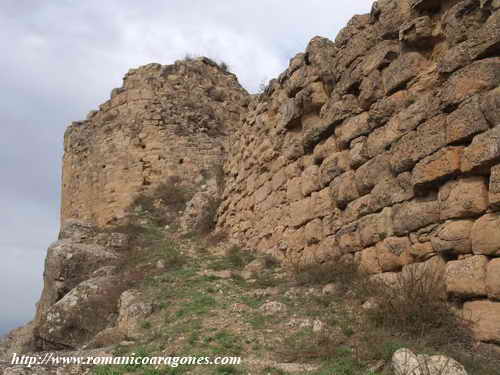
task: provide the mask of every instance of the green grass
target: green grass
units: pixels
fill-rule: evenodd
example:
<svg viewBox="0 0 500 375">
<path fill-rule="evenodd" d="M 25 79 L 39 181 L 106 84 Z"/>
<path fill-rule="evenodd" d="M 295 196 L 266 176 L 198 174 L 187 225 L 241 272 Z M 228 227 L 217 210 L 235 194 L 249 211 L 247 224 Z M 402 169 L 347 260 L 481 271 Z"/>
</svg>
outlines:
<svg viewBox="0 0 500 375">
<path fill-rule="evenodd" d="M 214 336 L 210 336 L 205 339 L 205 343 L 206 343 L 213 354 L 220 355 L 237 355 L 241 353 L 242 347 L 238 337 L 232 333 L 226 330 L 218 331 Z"/>
<path fill-rule="evenodd" d="M 269 319 L 267 316 L 258 312 L 253 312 L 247 317 L 246 321 L 251 325 L 253 329 L 258 329 L 256 330 L 262 329 L 265 327 Z"/>
<path fill-rule="evenodd" d="M 222 365 L 215 368 L 213 374 L 216 375 L 233 375 L 244 374 L 244 372 L 240 369 L 235 366 L 231 365 Z"/>
<path fill-rule="evenodd" d="M 216 301 L 214 297 L 201 292 L 196 292 L 198 293 L 193 294 L 189 300 L 176 312 L 176 317 L 181 318 L 186 316 L 201 315 L 206 314 L 216 306 Z"/>
</svg>

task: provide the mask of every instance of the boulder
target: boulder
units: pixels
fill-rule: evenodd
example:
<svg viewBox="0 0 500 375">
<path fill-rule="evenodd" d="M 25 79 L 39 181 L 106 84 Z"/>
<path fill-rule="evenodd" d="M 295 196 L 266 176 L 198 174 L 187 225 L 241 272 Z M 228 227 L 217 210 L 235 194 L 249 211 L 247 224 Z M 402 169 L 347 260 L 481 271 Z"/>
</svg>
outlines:
<svg viewBox="0 0 500 375">
<path fill-rule="evenodd" d="M 119 306 L 117 324 L 118 329 L 129 339 L 135 339 L 141 337 L 143 331 L 140 324 L 153 313 L 153 305 L 148 302 L 144 302 L 144 298 L 140 291 L 133 289 L 123 292 L 119 298 Z"/>
<path fill-rule="evenodd" d="M 459 363 L 453 359 L 445 356 L 439 355 L 430 356 L 426 355 L 417 355 L 408 349 L 403 348 L 398 350 L 393 354 L 392 361 L 392 365 L 395 375 L 467 375 L 465 368 Z"/>
<path fill-rule="evenodd" d="M 119 282 L 115 277 L 97 277 L 82 282 L 54 304 L 47 309 L 45 313 L 38 318 L 35 335 L 45 348 L 75 348 L 88 341 L 112 322 L 113 315 L 117 310 L 117 306 L 120 293 Z"/>
</svg>

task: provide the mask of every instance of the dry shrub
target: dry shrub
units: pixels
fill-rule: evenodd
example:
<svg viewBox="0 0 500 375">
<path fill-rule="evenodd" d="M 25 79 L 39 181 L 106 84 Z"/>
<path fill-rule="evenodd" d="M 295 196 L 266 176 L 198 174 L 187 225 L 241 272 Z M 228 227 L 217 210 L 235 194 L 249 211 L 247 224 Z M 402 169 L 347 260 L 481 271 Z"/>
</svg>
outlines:
<svg viewBox="0 0 500 375">
<path fill-rule="evenodd" d="M 234 269 L 243 269 L 243 267 L 255 259 L 255 256 L 249 251 L 243 250 L 240 246 L 232 245 L 227 251 L 225 255 L 226 262 Z"/>
<path fill-rule="evenodd" d="M 282 361 L 289 362 L 308 362 L 318 360 L 330 360 L 340 355 L 343 349 L 342 342 L 338 335 L 333 334 L 325 330 L 317 333 L 313 332 L 309 329 L 305 329 L 297 332 L 287 337 L 286 336 L 276 351 Z"/>
<path fill-rule="evenodd" d="M 389 285 L 381 282 L 371 285 L 371 290 L 377 301 L 374 307 L 369 310 L 369 317 L 377 326 L 402 333 L 414 339 L 423 339 L 432 345 L 439 346 L 445 345 L 451 342 L 460 343 L 469 343 L 471 337 L 467 322 L 452 311 L 446 299 L 446 294 L 444 287 L 443 274 L 428 264 L 426 265 L 413 265 L 405 267 L 404 271 L 398 274 L 393 284 Z"/>
<path fill-rule="evenodd" d="M 222 231 L 217 231 L 216 233 L 212 232 L 207 236 L 205 237 L 205 241 L 204 245 L 207 247 L 212 247 L 217 245 L 227 240 L 228 240 L 228 235 L 226 232 Z"/>
<path fill-rule="evenodd" d="M 222 61 L 218 64 L 218 65 L 221 70 L 225 73 L 228 73 L 230 69 L 228 64 L 226 62 Z"/>
<path fill-rule="evenodd" d="M 342 294 L 350 291 L 355 295 L 361 297 L 365 295 L 369 292 L 369 285 L 368 275 L 360 270 L 355 262 L 338 260 L 338 261 L 327 262 L 319 264 L 309 264 L 300 266 L 294 265 L 294 273 L 295 283 L 300 286 L 325 285 L 331 283 L 335 283 L 338 291 Z"/>
<path fill-rule="evenodd" d="M 139 211 L 143 217 L 145 215 L 157 225 L 162 226 L 173 223 L 178 216 L 179 212 L 184 210 L 188 201 L 193 197 L 193 192 L 191 188 L 181 185 L 178 178 L 172 177 L 165 183 L 159 184 L 154 191 L 145 193 L 136 198 L 130 207 L 131 215 L 132 216 Z"/>
<path fill-rule="evenodd" d="M 221 203 L 221 199 L 212 197 L 208 200 L 205 214 L 202 218 L 199 223 L 198 230 L 200 235 L 205 236 L 211 233 L 215 229 L 216 223 L 217 212 L 219 207 Z"/>
<path fill-rule="evenodd" d="M 262 257 L 263 264 L 266 269 L 273 269 L 280 265 L 280 261 L 274 256 L 270 254 L 267 254 Z"/>
</svg>

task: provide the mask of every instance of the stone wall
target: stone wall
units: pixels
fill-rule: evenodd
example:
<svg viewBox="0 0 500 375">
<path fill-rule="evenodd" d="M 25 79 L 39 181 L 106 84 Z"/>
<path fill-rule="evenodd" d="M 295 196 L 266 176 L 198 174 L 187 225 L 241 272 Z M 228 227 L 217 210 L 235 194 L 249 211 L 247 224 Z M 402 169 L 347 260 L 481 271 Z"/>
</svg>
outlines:
<svg viewBox="0 0 500 375">
<path fill-rule="evenodd" d="M 250 104 L 248 115 L 229 142 L 229 156 L 225 166 L 226 186 L 217 224 L 249 247 L 293 261 L 309 262 L 349 258 L 357 260 L 367 272 L 375 274 L 399 271 L 410 264 L 431 261 L 445 274 L 448 294 L 465 300 L 464 309 L 476 323 L 474 327 L 479 340 L 500 343 L 500 101 L 500 2 L 483 0 L 441 1 L 430 0 L 376 1 L 369 15 L 355 16 L 333 41 L 318 37 L 313 38 L 304 52 L 291 59 L 288 69 L 270 83 L 265 92 Z"/>
<path fill-rule="evenodd" d="M 112 91 L 110 100 L 100 106 L 99 111 L 90 112 L 86 121 L 73 123 L 66 131 L 63 168 L 62 207 L 61 220 L 78 219 L 97 224 L 101 226 L 112 222 L 126 215 L 126 210 L 137 195 L 153 189 L 161 183 L 168 183 L 170 176 L 189 184 L 200 183 L 216 165 L 221 164 L 224 156 L 224 138 L 238 123 L 248 101 L 248 94 L 239 84 L 234 74 L 226 72 L 209 59 L 199 58 L 193 60 L 179 61 L 172 65 L 151 64 L 129 71 L 125 76 L 123 86 Z"/>
</svg>

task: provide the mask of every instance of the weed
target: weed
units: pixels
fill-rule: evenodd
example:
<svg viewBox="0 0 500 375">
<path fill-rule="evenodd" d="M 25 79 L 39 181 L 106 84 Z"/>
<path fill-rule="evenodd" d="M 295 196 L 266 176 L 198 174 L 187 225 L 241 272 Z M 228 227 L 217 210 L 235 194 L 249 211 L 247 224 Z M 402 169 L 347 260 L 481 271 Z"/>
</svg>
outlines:
<svg viewBox="0 0 500 375">
<path fill-rule="evenodd" d="M 226 62 L 222 61 L 218 64 L 218 65 L 221 70 L 225 73 L 229 73 L 230 67 L 229 69 L 229 65 Z"/>
<path fill-rule="evenodd" d="M 230 354 L 237 355 L 241 353 L 242 347 L 237 336 L 225 330 L 217 332 L 213 337 L 208 337 L 207 340 L 210 344 L 213 354 L 223 354 L 225 355 Z"/>
<path fill-rule="evenodd" d="M 369 317 L 377 326 L 403 333 L 414 339 L 425 339 L 429 344 L 440 346 L 449 342 L 464 343 L 470 343 L 471 337 L 465 321 L 452 312 L 445 298 L 443 277 L 442 273 L 436 271 L 431 267 L 420 265 L 413 265 L 405 268 L 397 277 L 395 284 L 390 286 L 383 284 L 372 286 L 372 292 L 375 296 L 377 302 L 373 308 L 369 310 Z"/>
<path fill-rule="evenodd" d="M 238 246 L 234 245 L 227 250 L 224 256 L 217 259 L 210 264 L 210 268 L 217 270 L 221 270 L 232 269 L 241 270 L 247 264 L 251 262 L 256 257 L 248 251 L 243 250 Z"/>
<path fill-rule="evenodd" d="M 358 266 L 353 262 L 337 261 L 339 262 L 329 262 L 321 264 L 311 264 L 295 267 L 294 273 L 296 284 L 304 286 L 319 285 L 325 285 L 329 283 L 335 283 L 339 285 L 339 287 L 344 288 L 344 292 L 349 290 L 359 295 L 364 289 L 365 291 L 368 281 L 368 276 L 359 270 Z"/>
<path fill-rule="evenodd" d="M 278 368 L 272 367 L 267 367 L 263 369 L 262 374 L 269 375 L 286 375 L 286 372 L 283 370 Z"/>
<path fill-rule="evenodd" d="M 291 362 L 302 361 L 327 360 L 337 356 L 341 343 L 338 337 L 324 330 L 316 333 L 309 329 L 303 329 L 285 338 L 280 349 L 278 351 L 283 360 Z"/>
<path fill-rule="evenodd" d="M 280 262 L 277 258 L 272 255 L 268 254 L 266 254 L 265 256 L 264 254 L 263 261 L 264 267 L 267 269 L 273 269 L 279 266 Z"/>
<path fill-rule="evenodd" d="M 247 318 L 247 322 L 251 325 L 253 329 L 260 329 L 264 328 L 268 320 L 268 317 L 260 313 L 256 312 L 252 314 Z"/>
<path fill-rule="evenodd" d="M 256 279 L 255 280 L 254 287 L 260 288 L 264 288 L 275 287 L 281 284 L 282 280 L 278 279 L 275 274 L 271 271 L 267 270 L 263 270 L 265 271 L 260 272 L 255 275 Z"/>
<path fill-rule="evenodd" d="M 176 312 L 176 316 L 179 318 L 186 316 L 207 314 L 216 304 L 216 300 L 213 296 L 198 292 L 193 295 L 190 300 L 181 307 L 181 309 Z"/>
<path fill-rule="evenodd" d="M 215 375 L 232 375 L 243 374 L 243 372 L 239 369 L 236 367 L 232 365 L 223 365 L 216 367 L 213 373 Z"/>
</svg>

